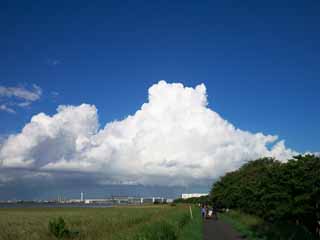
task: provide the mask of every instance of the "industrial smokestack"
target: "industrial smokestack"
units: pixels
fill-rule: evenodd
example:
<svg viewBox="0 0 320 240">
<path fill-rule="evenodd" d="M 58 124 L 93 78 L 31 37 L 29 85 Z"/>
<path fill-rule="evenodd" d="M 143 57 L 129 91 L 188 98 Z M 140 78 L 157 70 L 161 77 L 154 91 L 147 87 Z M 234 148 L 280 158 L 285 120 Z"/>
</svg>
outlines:
<svg viewBox="0 0 320 240">
<path fill-rule="evenodd" d="M 80 196 L 81 194 L 80 198 L 80 201 L 83 202 L 84 202 L 84 192 L 81 192 Z"/>
</svg>

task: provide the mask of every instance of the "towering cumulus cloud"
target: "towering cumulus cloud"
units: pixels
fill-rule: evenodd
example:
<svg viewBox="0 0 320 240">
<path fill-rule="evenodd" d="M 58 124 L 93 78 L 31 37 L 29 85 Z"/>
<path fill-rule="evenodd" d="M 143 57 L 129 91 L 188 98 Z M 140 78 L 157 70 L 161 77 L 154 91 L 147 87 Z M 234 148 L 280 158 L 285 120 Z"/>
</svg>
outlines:
<svg viewBox="0 0 320 240">
<path fill-rule="evenodd" d="M 103 128 L 99 128 L 96 106 L 85 104 L 78 106 L 59 106 L 55 115 L 49 116 L 43 113 L 34 116 L 19 134 L 12 135 L 3 142 L 0 151 L 1 168 L 16 168 L 31 169 L 46 172 L 69 171 L 100 174 L 107 181 L 116 181 L 149 184 L 171 184 L 176 185 L 185 184 L 198 180 L 215 178 L 223 174 L 227 171 L 234 170 L 247 161 L 266 156 L 271 156 L 284 161 L 296 153 L 286 148 L 283 141 L 277 141 L 277 136 L 265 135 L 261 133 L 252 133 L 238 129 L 207 106 L 206 86 L 202 84 L 193 88 L 185 87 L 181 84 L 168 84 L 163 80 L 149 88 L 149 99 L 135 114 L 123 120 L 109 123 Z M 267 148 L 272 143 L 273 147 Z"/>
</svg>

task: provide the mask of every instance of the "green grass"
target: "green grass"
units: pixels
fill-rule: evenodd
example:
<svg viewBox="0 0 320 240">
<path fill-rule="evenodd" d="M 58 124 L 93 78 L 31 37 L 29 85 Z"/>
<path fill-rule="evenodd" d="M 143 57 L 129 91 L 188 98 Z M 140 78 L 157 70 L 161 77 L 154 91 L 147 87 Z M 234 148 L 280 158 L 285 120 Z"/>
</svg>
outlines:
<svg viewBox="0 0 320 240">
<path fill-rule="evenodd" d="M 195 206 L 192 207 L 193 218 L 194 219 L 190 220 L 184 228 L 182 228 L 182 230 L 179 235 L 179 240 L 202 240 L 203 238 L 203 225 L 202 227 L 203 222 L 199 208 Z"/>
<path fill-rule="evenodd" d="M 238 211 L 232 210 L 227 213 L 223 213 L 219 214 L 219 218 L 224 221 L 232 225 L 241 235 L 241 237 L 252 240 L 258 239 L 262 239 L 254 230 L 257 226 L 262 225 L 264 221 L 261 218 L 251 215 L 240 212 Z"/>
<path fill-rule="evenodd" d="M 175 236 L 171 239 L 202 239 L 202 225 L 199 210 L 194 207 L 194 218 L 190 221 L 189 211 L 188 207 L 184 205 L 173 206 L 151 205 L 153 206 L 129 207 L 97 208 L 43 208 L 25 209 L 0 209 L 0 240 L 17 240 L 21 239 L 26 240 L 52 240 L 56 239 L 50 232 L 48 228 L 49 221 L 61 217 L 65 220 L 67 228 L 71 231 L 80 232 L 77 236 L 71 239 L 82 240 L 110 240 L 114 239 L 119 240 L 128 240 L 132 239 L 151 240 L 154 233 L 160 234 L 157 240 L 166 239 L 170 240 L 170 238 L 165 238 L 165 234 L 161 237 L 161 231 Z M 193 238 L 187 238 L 192 234 Z"/>
<path fill-rule="evenodd" d="M 280 239 L 303 240 L 310 240 L 315 239 L 309 231 L 305 227 L 286 222 L 270 223 L 266 222 L 262 219 L 256 216 L 243 213 L 239 211 L 233 210 L 226 213 L 219 214 L 220 219 L 231 224 L 241 235 L 244 238 L 251 240 L 269 240 Z"/>
<path fill-rule="evenodd" d="M 203 238 L 202 220 L 199 208 L 195 206 L 192 206 L 193 219 L 190 216 L 189 207 L 186 205 L 178 205 L 178 208 L 182 208 L 185 210 L 179 213 L 175 212 L 164 218 L 163 219 L 152 222 L 149 223 L 142 228 L 138 234 L 135 239 L 140 240 L 202 240 Z"/>
</svg>

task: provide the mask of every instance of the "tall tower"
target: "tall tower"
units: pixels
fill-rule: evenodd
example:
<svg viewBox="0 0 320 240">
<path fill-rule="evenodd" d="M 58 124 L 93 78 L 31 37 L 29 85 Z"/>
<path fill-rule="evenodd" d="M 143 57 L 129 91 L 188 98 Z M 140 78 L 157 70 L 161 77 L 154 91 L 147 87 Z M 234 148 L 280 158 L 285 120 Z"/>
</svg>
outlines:
<svg viewBox="0 0 320 240">
<path fill-rule="evenodd" d="M 80 195 L 82 195 L 80 197 L 80 201 L 83 202 L 84 202 L 84 193 L 82 191 Z"/>
</svg>

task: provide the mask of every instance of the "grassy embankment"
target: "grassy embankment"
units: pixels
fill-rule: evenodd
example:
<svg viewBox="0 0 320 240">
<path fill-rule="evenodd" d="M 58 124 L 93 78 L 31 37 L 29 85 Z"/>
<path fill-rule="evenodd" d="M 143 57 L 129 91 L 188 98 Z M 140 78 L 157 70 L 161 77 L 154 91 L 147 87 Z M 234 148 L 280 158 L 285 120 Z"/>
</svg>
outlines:
<svg viewBox="0 0 320 240">
<path fill-rule="evenodd" d="M 202 239 L 202 222 L 198 208 L 193 207 L 193 220 L 190 219 L 189 209 L 186 205 L 170 206 L 164 206 L 159 205 L 155 206 L 127 207 L 101 208 L 64 208 L 4 209 L 0 209 L 0 240 L 17 240 L 21 239 L 26 240 L 52 240 L 56 239 L 48 229 L 48 224 L 50 220 L 60 217 L 64 219 L 69 230 L 79 233 L 71 238 L 77 240 L 100 240 L 98 239 L 110 240 L 114 239 L 121 240 L 134 240 L 171 239 L 198 240 Z"/>
<path fill-rule="evenodd" d="M 223 213 L 219 214 L 219 218 L 224 221 L 229 223 L 240 233 L 243 238 L 250 240 L 288 239 L 297 240 L 311 240 L 315 238 L 311 235 L 306 228 L 292 224 L 286 223 L 275 223 L 273 224 L 265 222 L 264 220 L 256 216 L 243 213 L 239 211 L 232 210 L 227 213 Z"/>
</svg>

